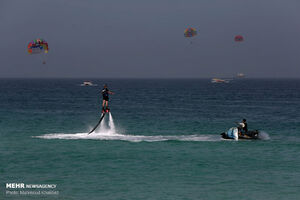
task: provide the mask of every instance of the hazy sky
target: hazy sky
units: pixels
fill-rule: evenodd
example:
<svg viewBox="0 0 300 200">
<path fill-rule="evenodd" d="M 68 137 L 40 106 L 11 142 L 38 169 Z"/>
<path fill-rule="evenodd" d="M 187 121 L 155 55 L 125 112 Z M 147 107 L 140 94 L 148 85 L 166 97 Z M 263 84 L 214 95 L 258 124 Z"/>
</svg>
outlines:
<svg viewBox="0 0 300 200">
<path fill-rule="evenodd" d="M 1 28 L 0 61 L 0 77 L 133 77 L 137 78 L 154 77 L 230 77 L 239 72 L 243 72 L 249 77 L 293 77 L 300 78 L 300 0 L 164 0 L 110 0 L 106 1 L 98 0 L 0 0 L 0 24 Z M 47 63 L 42 65 L 42 55 L 28 55 L 26 50 L 28 42 L 37 38 L 44 38 L 49 44 L 49 52 L 46 56 Z M 193 27 L 197 29 L 198 35 L 192 39 L 193 43 L 183 36 L 183 30 L 188 27 Z M 244 35 L 245 41 L 241 43 L 234 42 L 233 37 L 238 34 Z"/>
</svg>

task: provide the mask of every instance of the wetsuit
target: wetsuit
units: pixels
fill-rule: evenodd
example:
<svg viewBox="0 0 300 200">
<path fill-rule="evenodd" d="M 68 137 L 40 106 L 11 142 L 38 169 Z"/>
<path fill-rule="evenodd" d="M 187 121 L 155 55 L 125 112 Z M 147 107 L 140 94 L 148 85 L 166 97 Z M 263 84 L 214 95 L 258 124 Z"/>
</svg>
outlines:
<svg viewBox="0 0 300 200">
<path fill-rule="evenodd" d="M 246 133 L 248 132 L 248 126 L 247 122 L 244 122 L 245 126 L 244 128 L 243 128 Z"/>
<path fill-rule="evenodd" d="M 248 126 L 247 122 L 244 122 L 245 125 L 243 129 L 245 132 L 246 134 L 248 131 Z"/>
<path fill-rule="evenodd" d="M 240 125 L 240 129 L 242 133 L 247 133 L 248 131 L 247 123 L 245 122 L 241 122 Z"/>
<path fill-rule="evenodd" d="M 109 90 L 107 88 L 103 88 L 102 92 L 103 98 L 103 100 L 108 101 L 109 101 Z"/>
</svg>

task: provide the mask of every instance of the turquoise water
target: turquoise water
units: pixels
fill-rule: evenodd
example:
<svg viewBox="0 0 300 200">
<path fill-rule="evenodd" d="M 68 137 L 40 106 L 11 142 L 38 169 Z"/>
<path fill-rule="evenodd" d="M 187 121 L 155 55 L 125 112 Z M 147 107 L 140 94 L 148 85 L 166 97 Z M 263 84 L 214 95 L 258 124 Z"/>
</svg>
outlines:
<svg viewBox="0 0 300 200">
<path fill-rule="evenodd" d="M 141 199 L 267 199 L 300 199 L 300 114 L 300 80 L 278 79 L 255 79 L 235 80 L 227 84 L 211 84 L 209 79 L 140 79 L 91 80 L 99 86 L 89 87 L 81 87 L 82 79 L 0 79 L 0 182 L 1 198 L 10 199 Z M 256 141 L 226 141 L 220 139 L 219 134 L 232 126 L 243 118 L 247 118 L 249 129 L 258 129 L 264 132 L 262 140 Z M 58 195 L 7 195 L 5 187 L 5 183 L 50 184 L 57 184 Z M 103 83 L 108 83 L 110 89 L 116 93 L 111 98 L 111 120 L 107 114 L 104 122 L 96 132 L 88 136 L 87 132 L 97 123 L 100 115 L 100 91 Z"/>
</svg>

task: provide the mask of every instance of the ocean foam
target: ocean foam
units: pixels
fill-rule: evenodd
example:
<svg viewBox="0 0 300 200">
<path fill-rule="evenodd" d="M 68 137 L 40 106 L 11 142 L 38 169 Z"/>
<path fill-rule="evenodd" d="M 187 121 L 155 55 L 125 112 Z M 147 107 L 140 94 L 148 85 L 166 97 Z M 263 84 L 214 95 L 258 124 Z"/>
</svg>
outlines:
<svg viewBox="0 0 300 200">
<path fill-rule="evenodd" d="M 104 118 L 99 127 L 94 132 L 90 134 L 86 133 L 57 133 L 47 134 L 39 136 L 33 136 L 34 138 L 49 139 L 55 139 L 76 140 L 80 139 L 101 140 L 114 140 L 134 142 L 151 142 L 174 141 L 191 141 L 195 142 L 202 141 L 223 141 L 220 135 L 216 134 L 216 135 L 177 135 L 139 135 L 121 134 L 116 130 L 112 115 L 109 113 L 108 119 Z M 261 139 L 270 139 L 267 133 L 263 132 Z"/>
<path fill-rule="evenodd" d="M 259 139 L 264 140 L 270 140 L 270 136 L 268 135 L 269 134 L 263 131 L 260 131 L 258 137 Z"/>
<path fill-rule="evenodd" d="M 101 132 L 93 133 L 89 135 L 86 133 L 77 133 L 71 134 L 59 133 L 47 134 L 39 136 L 34 136 L 35 138 L 48 139 L 62 139 L 71 140 L 82 139 L 103 140 L 116 140 L 134 142 L 151 142 L 172 141 L 221 141 L 221 138 L 217 135 L 187 135 L 169 136 L 157 135 L 153 136 L 137 135 L 131 135 L 112 133 L 111 131 L 107 131 L 105 132 Z"/>
</svg>

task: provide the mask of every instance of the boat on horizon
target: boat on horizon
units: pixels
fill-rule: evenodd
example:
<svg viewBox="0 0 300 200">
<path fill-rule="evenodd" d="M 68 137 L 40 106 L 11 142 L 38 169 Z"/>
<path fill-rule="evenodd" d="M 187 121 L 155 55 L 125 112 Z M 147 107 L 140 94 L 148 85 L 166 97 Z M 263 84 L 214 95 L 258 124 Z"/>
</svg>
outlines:
<svg viewBox="0 0 300 200">
<path fill-rule="evenodd" d="M 212 80 L 211 78 L 211 83 L 229 83 L 229 80 L 221 79 L 217 78 L 213 78 Z"/>
<path fill-rule="evenodd" d="M 238 73 L 237 76 L 237 78 L 245 78 L 245 74 L 243 73 Z"/>
<path fill-rule="evenodd" d="M 94 84 L 90 81 L 85 81 L 80 85 L 83 86 L 97 86 L 97 84 Z"/>
</svg>

